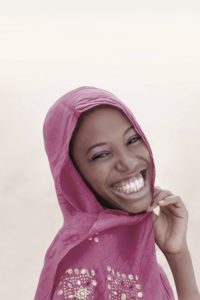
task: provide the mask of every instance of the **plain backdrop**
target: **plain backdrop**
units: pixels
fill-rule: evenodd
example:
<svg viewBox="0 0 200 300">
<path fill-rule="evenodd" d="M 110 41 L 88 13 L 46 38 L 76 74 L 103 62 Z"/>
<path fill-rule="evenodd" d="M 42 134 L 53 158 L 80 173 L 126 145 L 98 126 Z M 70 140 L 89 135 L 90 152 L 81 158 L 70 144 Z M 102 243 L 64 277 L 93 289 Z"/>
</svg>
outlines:
<svg viewBox="0 0 200 300">
<path fill-rule="evenodd" d="M 61 95 L 78 86 L 89 85 L 106 89 L 114 93 L 131 108 L 147 137 L 154 153 L 157 173 L 156 184 L 181 196 L 189 211 L 188 241 L 198 282 L 200 282 L 200 175 L 200 56 L 200 1 L 172 1 L 96 0 L 20 1 L 0 0 L 0 80 L 1 84 L 0 111 L 0 137 L 1 143 L 0 194 L 0 298 L 9 300 L 14 299 L 26 300 L 33 299 L 43 264 L 44 256 L 49 245 L 62 224 L 62 216 L 58 206 L 52 178 L 43 145 L 42 130 L 43 122 L 48 109 Z M 173 279 L 164 257 L 158 251 L 158 258 L 168 275 L 173 286 Z"/>
</svg>

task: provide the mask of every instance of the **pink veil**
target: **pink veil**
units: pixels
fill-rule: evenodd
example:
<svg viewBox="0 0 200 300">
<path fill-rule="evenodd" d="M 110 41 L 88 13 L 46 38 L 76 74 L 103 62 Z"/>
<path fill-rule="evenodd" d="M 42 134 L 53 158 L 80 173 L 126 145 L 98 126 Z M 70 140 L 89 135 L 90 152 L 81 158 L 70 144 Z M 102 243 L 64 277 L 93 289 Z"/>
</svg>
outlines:
<svg viewBox="0 0 200 300">
<path fill-rule="evenodd" d="M 69 143 L 80 115 L 85 111 L 101 104 L 112 105 L 123 111 L 142 138 L 152 158 L 153 170 L 151 187 L 152 193 L 155 179 L 155 169 L 152 152 L 148 142 L 142 130 L 130 110 L 110 92 L 92 87 L 80 87 L 66 94 L 54 103 L 49 110 L 45 119 L 43 130 L 44 136 L 44 143 L 55 185 L 58 200 L 63 216 L 63 224 L 46 252 L 43 268 L 41 272 L 34 300 L 81 299 L 91 300 L 96 299 L 147 299 L 151 300 L 174 299 L 172 291 L 166 276 L 157 262 L 155 252 L 155 244 L 152 215 L 151 213 L 143 213 L 136 215 L 132 215 L 117 209 L 106 209 L 102 207 L 85 183 L 74 166 L 69 155 Z"/>
</svg>

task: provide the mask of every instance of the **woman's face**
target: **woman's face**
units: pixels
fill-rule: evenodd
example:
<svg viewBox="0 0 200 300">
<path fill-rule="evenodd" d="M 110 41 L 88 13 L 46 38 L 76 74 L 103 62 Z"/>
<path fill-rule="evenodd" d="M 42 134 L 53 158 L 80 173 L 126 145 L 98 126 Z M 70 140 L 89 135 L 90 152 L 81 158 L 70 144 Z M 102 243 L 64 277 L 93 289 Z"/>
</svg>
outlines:
<svg viewBox="0 0 200 300">
<path fill-rule="evenodd" d="M 125 115 L 120 110 L 110 107 L 100 107 L 84 117 L 77 132 L 74 137 L 72 154 L 74 162 L 83 178 L 94 192 L 101 203 L 106 206 L 123 210 L 130 213 L 140 213 L 148 208 L 152 199 L 150 185 L 151 187 L 151 181 L 152 167 L 151 158 L 147 149 L 143 141 L 134 129 L 132 125 Z"/>
</svg>

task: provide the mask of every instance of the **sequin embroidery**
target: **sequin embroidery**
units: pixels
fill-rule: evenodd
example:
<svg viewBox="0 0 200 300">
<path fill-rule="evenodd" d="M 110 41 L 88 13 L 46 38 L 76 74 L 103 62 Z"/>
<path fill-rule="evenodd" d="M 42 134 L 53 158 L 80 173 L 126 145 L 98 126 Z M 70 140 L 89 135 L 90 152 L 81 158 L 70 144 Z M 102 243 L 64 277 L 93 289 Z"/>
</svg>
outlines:
<svg viewBox="0 0 200 300">
<path fill-rule="evenodd" d="M 92 236 L 88 238 L 88 240 L 93 241 L 97 243 L 99 242 L 98 232 L 97 234 L 96 232 L 95 236 Z"/>
<path fill-rule="evenodd" d="M 93 300 L 95 295 L 95 288 L 97 284 L 97 282 L 95 278 L 95 274 L 96 274 L 95 270 L 90 270 L 82 268 L 83 269 L 73 268 L 75 269 L 70 268 L 65 271 L 65 275 L 60 278 L 60 281 L 58 285 L 58 289 L 56 294 L 59 296 L 63 296 L 65 298 L 63 299 L 89 300 Z"/>
<path fill-rule="evenodd" d="M 133 300 L 137 300 L 143 298 L 143 294 L 141 285 L 139 282 L 139 276 L 136 274 L 128 274 L 121 273 L 110 266 L 107 266 L 107 287 L 109 291 L 109 299 L 118 300 L 126 300 L 130 299 Z"/>
</svg>

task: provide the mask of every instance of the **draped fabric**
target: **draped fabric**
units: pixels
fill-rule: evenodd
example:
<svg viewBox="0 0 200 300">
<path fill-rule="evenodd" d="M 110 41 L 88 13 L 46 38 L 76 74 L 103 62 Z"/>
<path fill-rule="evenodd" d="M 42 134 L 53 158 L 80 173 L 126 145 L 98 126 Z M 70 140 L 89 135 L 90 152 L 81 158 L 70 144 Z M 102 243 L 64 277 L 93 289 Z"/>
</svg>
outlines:
<svg viewBox="0 0 200 300">
<path fill-rule="evenodd" d="M 46 253 L 34 300 L 95 299 L 118 299 L 122 300 L 129 299 L 142 299 L 151 300 L 174 299 L 169 283 L 163 271 L 156 261 L 155 244 L 152 213 L 142 213 L 134 215 L 118 209 L 105 208 L 98 202 L 95 196 L 86 184 L 75 167 L 70 157 L 69 146 L 72 135 L 81 114 L 86 111 L 99 105 L 105 104 L 113 106 L 121 110 L 127 117 L 143 140 L 151 156 L 153 168 L 151 182 L 151 193 L 153 193 L 155 174 L 154 160 L 150 146 L 142 130 L 131 111 L 115 96 L 110 92 L 92 87 L 80 87 L 65 94 L 51 106 L 46 116 L 43 127 L 44 143 L 55 185 L 59 205 L 63 215 L 63 225 L 53 240 Z"/>
</svg>

